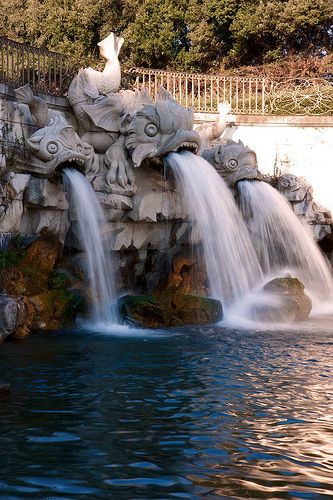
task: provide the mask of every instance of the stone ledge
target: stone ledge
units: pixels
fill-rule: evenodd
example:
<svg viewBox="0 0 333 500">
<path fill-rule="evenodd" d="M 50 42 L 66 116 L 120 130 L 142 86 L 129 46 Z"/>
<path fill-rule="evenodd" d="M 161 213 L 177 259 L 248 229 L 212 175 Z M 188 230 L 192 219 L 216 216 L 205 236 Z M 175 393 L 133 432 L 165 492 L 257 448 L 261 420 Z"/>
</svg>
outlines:
<svg viewBox="0 0 333 500">
<path fill-rule="evenodd" d="M 65 110 L 67 111 L 71 109 L 67 98 L 52 95 L 34 91 L 34 95 L 36 95 L 41 98 L 45 100 L 47 104 L 50 109 Z M 16 101 L 16 98 L 14 92 L 15 87 L 10 85 L 0 83 L 0 98 Z"/>
<path fill-rule="evenodd" d="M 270 126 L 283 126 L 306 127 L 333 127 L 333 116 L 321 115 L 303 116 L 297 115 L 285 115 L 281 116 L 273 115 L 254 115 L 230 114 L 228 117 L 228 123 L 235 122 L 238 126 L 245 125 Z M 217 113 L 194 113 L 194 119 L 195 123 L 213 122 L 217 118 Z"/>
</svg>

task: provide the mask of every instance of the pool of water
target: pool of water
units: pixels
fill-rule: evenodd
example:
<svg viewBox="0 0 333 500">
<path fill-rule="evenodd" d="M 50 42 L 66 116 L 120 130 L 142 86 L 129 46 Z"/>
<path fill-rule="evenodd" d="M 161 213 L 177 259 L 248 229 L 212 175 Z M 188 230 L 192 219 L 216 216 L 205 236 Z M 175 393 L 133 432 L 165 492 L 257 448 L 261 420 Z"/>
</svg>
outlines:
<svg viewBox="0 0 333 500">
<path fill-rule="evenodd" d="M 101 327 L 102 333 L 81 329 L 32 335 L 27 341 L 5 343 L 0 350 L 0 377 L 11 384 L 11 395 L 0 397 L 0 499 L 120 499 L 219 498 L 310 499 L 333 498 L 333 318 L 309 323 L 306 328 L 276 331 L 258 330 L 248 331 L 221 326 L 153 332 L 123 329 L 109 333 Z"/>
</svg>

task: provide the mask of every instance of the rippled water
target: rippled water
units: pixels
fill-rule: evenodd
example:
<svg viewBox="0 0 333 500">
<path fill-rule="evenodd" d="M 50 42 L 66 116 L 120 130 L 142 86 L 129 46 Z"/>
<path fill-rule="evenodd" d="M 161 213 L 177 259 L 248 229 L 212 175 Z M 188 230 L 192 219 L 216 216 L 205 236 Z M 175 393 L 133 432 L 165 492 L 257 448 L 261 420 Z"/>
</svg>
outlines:
<svg viewBox="0 0 333 500">
<path fill-rule="evenodd" d="M 246 331 L 220 327 L 155 332 L 122 330 L 119 334 L 108 335 L 81 331 L 66 331 L 48 334 L 36 334 L 26 341 L 6 344 L 0 348 L 0 377 L 11 383 L 11 395 L 0 397 L 0 499 L 119 499 L 216 498 L 312 499 L 333 498 L 333 320 L 317 320 L 321 325 L 321 333 L 313 323 L 302 331 L 297 327 L 292 331 Z"/>
</svg>

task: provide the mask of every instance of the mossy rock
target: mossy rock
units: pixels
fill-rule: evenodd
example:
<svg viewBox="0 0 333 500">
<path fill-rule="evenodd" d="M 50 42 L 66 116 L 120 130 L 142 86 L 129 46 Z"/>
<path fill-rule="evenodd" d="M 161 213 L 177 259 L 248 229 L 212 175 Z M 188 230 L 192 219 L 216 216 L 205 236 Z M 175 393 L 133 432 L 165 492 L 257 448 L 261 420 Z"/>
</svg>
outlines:
<svg viewBox="0 0 333 500">
<path fill-rule="evenodd" d="M 81 309 L 82 303 L 82 299 L 79 294 L 63 289 L 53 289 L 34 296 L 28 297 L 35 310 L 35 314 L 32 324 L 32 330 L 54 330 L 72 324 L 75 319 L 77 312 Z"/>
<path fill-rule="evenodd" d="M 20 256 L 15 265 L 5 266 L 2 270 L 0 276 L 0 285 L 4 292 L 12 296 L 22 296 L 20 295 L 30 296 L 45 292 L 49 287 L 49 278 L 54 269 L 55 264 L 61 250 L 61 246 L 59 242 L 51 237 L 42 236 L 31 244 L 29 248 Z M 9 262 L 13 263 L 13 259 L 9 259 Z"/>
<path fill-rule="evenodd" d="M 221 302 L 218 300 L 205 297 L 189 295 L 175 295 L 171 301 L 171 307 L 178 318 L 185 324 L 209 324 L 221 321 L 223 316 L 223 312 Z"/>
<path fill-rule="evenodd" d="M 151 296 L 139 295 L 141 296 L 135 296 L 125 295 L 118 300 L 118 305 L 121 317 L 121 318 L 127 322 L 150 328 L 169 327 L 182 325 L 182 322 L 168 310 L 155 298 Z"/>
<path fill-rule="evenodd" d="M 272 280 L 263 286 L 263 293 L 269 293 L 273 299 L 272 304 L 257 304 L 253 309 L 254 319 L 269 322 L 277 322 L 286 323 L 302 321 L 308 319 L 312 306 L 311 299 L 305 293 L 305 287 L 299 279 L 288 276 L 286 277 L 279 277 Z"/>
<path fill-rule="evenodd" d="M 165 295 L 158 299 L 152 296 L 133 296 L 127 295 L 120 298 L 118 302 L 121 318 L 126 321 L 132 323 L 145 327 L 151 328 L 172 327 L 185 325 L 208 324 L 215 323 L 221 320 L 223 315 L 222 306 L 218 300 L 188 295 L 177 295 L 173 296 Z"/>
</svg>

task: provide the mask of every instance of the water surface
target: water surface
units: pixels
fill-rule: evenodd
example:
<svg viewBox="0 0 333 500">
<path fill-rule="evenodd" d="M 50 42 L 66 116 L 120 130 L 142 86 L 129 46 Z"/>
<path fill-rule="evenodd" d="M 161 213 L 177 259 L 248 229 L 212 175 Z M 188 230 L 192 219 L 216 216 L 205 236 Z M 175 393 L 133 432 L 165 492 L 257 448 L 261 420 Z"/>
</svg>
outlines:
<svg viewBox="0 0 333 500">
<path fill-rule="evenodd" d="M 310 499 L 333 498 L 333 320 L 321 318 L 303 329 L 296 327 L 291 331 L 244 331 L 221 326 L 156 332 L 120 330 L 117 335 L 76 330 L 34 335 L 22 342 L 9 342 L 0 348 L 0 377 L 11 383 L 11 396 L 0 396 L 0 499 L 122 499 L 219 498 Z"/>
</svg>

